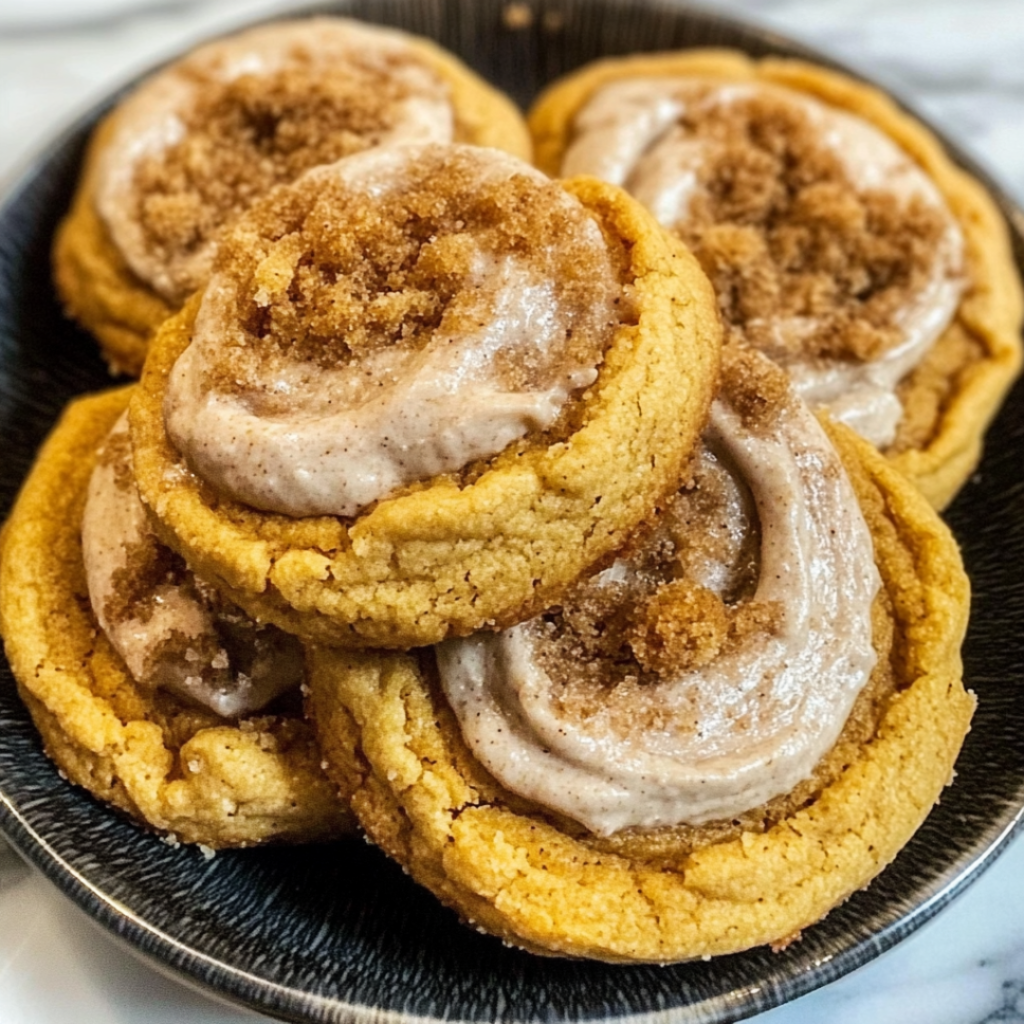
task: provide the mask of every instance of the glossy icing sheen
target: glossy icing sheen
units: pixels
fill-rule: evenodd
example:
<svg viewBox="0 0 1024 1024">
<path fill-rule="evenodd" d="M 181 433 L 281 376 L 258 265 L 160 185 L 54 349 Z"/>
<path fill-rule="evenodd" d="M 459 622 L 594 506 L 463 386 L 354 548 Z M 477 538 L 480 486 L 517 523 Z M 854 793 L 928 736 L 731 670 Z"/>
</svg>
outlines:
<svg viewBox="0 0 1024 1024">
<path fill-rule="evenodd" d="M 226 84 L 244 75 L 267 76 L 296 65 L 329 74 L 334 65 L 356 74 L 361 67 L 384 71 L 407 89 L 407 95 L 393 106 L 390 129 L 375 132 L 369 143 L 377 145 L 451 141 L 454 133 L 454 118 L 447 87 L 434 71 L 420 61 L 402 34 L 339 19 L 313 19 L 258 28 L 208 45 L 147 81 L 118 108 L 115 131 L 102 152 L 94 205 L 115 244 L 133 272 L 169 301 L 179 303 L 210 274 L 216 241 L 210 236 L 167 259 L 151 249 L 138 215 L 139 200 L 132 180 L 142 159 L 159 156 L 183 139 L 187 131 L 186 119 L 210 80 Z"/>
<path fill-rule="evenodd" d="M 168 434 L 196 472 L 219 489 L 253 507 L 298 516 L 326 514 L 349 516 L 406 484 L 459 469 L 472 460 L 490 457 L 527 433 L 552 426 L 573 390 L 592 384 L 597 375 L 596 365 L 557 367 L 557 384 L 542 390 L 509 390 L 500 382 L 496 360 L 503 351 L 528 349 L 538 363 L 552 362 L 550 353 L 571 329 L 572 313 L 560 304 L 552 283 L 539 277 L 522 256 L 479 249 L 465 290 L 474 293 L 480 309 L 479 329 L 462 335 L 438 329 L 426 348 L 417 351 L 384 349 L 339 368 L 325 370 L 298 362 L 279 362 L 265 387 L 276 395 L 289 394 L 288 415 L 262 416 L 252 395 L 210 389 L 205 372 L 221 340 L 233 330 L 227 314 L 234 296 L 235 283 L 220 274 L 210 283 L 197 317 L 192 342 L 172 371 L 164 408 Z M 310 173 L 338 178 L 355 192 L 377 196 L 402 187 L 404 172 L 418 160 L 419 149 L 372 150 Z M 593 254 L 593 307 L 607 306 L 609 323 L 617 317 L 614 304 L 621 293 L 598 223 L 587 217 L 580 228 Z M 547 179 L 515 158 L 496 150 L 461 149 L 480 180 L 517 174 Z M 578 205 L 578 200 L 564 192 L 564 205 Z"/>
<path fill-rule="evenodd" d="M 860 189 L 887 191 L 906 201 L 918 197 L 943 213 L 946 230 L 932 253 L 926 283 L 907 300 L 894 319 L 903 339 L 876 360 L 863 362 L 794 356 L 780 357 L 800 394 L 810 403 L 827 405 L 834 416 L 880 447 L 891 443 L 903 410 L 894 388 L 920 361 L 954 316 L 964 288 L 962 233 L 933 183 L 891 139 L 862 119 L 777 86 L 667 77 L 616 81 L 597 91 L 574 119 L 575 136 L 563 159 L 562 174 L 590 173 L 626 188 L 648 207 L 662 224 L 673 229 L 685 224 L 692 199 L 702 187 L 699 175 L 713 141 L 692 136 L 678 123 L 683 110 L 712 111 L 766 93 L 793 105 L 806 115 Z M 778 317 L 771 326 L 781 349 L 792 349 L 809 327 L 807 317 Z"/>
<path fill-rule="evenodd" d="M 766 434 L 749 430 L 729 405 L 720 399 L 713 408 L 711 436 L 727 453 L 752 492 L 761 525 L 760 571 L 755 600 L 780 604 L 781 623 L 769 633 L 754 632 L 705 667 L 659 680 L 655 698 L 672 724 L 660 730 L 638 728 L 623 736 L 599 713 L 583 721 L 569 719 L 559 708 L 551 680 L 536 662 L 532 645 L 543 642 L 527 623 L 502 632 L 446 642 L 437 649 L 442 684 L 473 754 L 509 789 L 580 822 L 602 836 L 633 826 L 649 828 L 680 823 L 699 824 L 740 814 L 786 792 L 807 776 L 836 740 L 877 659 L 872 644 L 871 606 L 880 584 L 869 533 L 839 459 L 806 405 L 793 400 L 781 415 L 779 429 Z M 706 566 L 703 582 L 710 585 L 728 574 Z M 719 515 L 737 517 L 738 505 L 725 501 Z M 629 569 L 620 563 L 606 572 L 609 580 Z"/>
</svg>

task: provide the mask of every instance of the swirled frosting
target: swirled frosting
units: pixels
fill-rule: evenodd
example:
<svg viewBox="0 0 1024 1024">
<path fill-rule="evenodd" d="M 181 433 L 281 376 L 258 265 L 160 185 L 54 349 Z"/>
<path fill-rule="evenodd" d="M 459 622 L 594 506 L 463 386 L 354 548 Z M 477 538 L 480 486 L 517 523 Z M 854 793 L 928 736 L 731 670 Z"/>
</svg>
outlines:
<svg viewBox="0 0 1024 1024">
<path fill-rule="evenodd" d="M 508 154 L 471 147 L 405 147 L 370 151 L 315 171 L 253 212 L 223 244 L 223 258 L 203 297 L 190 345 L 174 366 L 163 407 L 168 435 L 193 470 L 223 493 L 256 508 L 298 516 L 322 514 L 350 515 L 405 486 L 493 455 L 530 432 L 552 429 L 573 393 L 591 384 L 620 319 L 624 296 L 620 255 L 576 197 Z"/>
<path fill-rule="evenodd" d="M 90 600 L 97 621 L 135 680 L 149 689 L 161 688 L 228 718 L 258 711 L 279 695 L 298 686 L 303 678 L 303 653 L 299 641 L 272 626 L 257 624 L 187 569 L 182 560 L 162 545 L 151 531 L 131 474 L 127 416 L 120 418 L 106 441 L 90 481 L 82 528 L 83 553 Z"/>
<path fill-rule="evenodd" d="M 263 26 L 205 46 L 148 80 L 121 105 L 100 156 L 94 202 L 112 240 L 131 270 L 168 301 L 177 305 L 209 277 L 219 230 L 273 185 L 292 180 L 313 166 L 332 162 L 372 146 L 452 140 L 455 122 L 447 85 L 418 55 L 402 34 L 344 20 L 320 18 Z"/>
<path fill-rule="evenodd" d="M 895 387 L 920 361 L 954 317 L 965 285 L 961 231 L 933 182 L 891 139 L 865 120 L 801 94 L 770 84 L 667 77 L 620 80 L 599 89 L 575 117 L 573 140 L 563 158 L 563 174 L 590 173 L 626 188 L 693 247 L 712 280 L 729 326 L 786 367 L 802 397 L 821 404 L 876 445 L 891 444 L 903 411 Z"/>
<path fill-rule="evenodd" d="M 559 611 L 497 634 L 444 642 L 436 651 L 442 685 L 470 749 L 505 786 L 530 800 L 578 821 L 595 834 L 728 819 L 788 791 L 806 778 L 834 743 L 876 662 L 870 612 L 879 584 L 870 534 L 838 457 L 807 407 L 794 397 L 784 399 L 767 419 L 759 412 L 754 423 L 744 396 L 731 390 L 716 401 L 696 490 L 682 492 L 658 529 L 637 549 L 581 588 Z"/>
</svg>

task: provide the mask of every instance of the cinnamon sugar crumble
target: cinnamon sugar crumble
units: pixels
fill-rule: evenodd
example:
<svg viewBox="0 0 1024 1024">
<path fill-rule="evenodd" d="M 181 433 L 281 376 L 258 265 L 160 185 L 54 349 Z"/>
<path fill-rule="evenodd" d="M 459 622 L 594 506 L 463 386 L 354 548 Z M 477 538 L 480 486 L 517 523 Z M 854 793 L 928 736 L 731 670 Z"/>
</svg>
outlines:
<svg viewBox="0 0 1024 1024">
<path fill-rule="evenodd" d="M 762 833 L 812 803 L 819 793 L 843 773 L 860 755 L 863 747 L 874 735 L 896 688 L 898 648 L 894 634 L 891 601 L 884 589 L 876 598 L 872 611 L 873 642 L 879 658 L 869 680 L 857 698 L 835 745 L 818 763 L 809 778 L 799 783 L 790 791 L 731 819 L 697 825 L 678 824 L 652 830 L 631 827 L 608 837 L 597 837 L 569 819 L 559 819 L 559 825 L 590 847 L 628 857 L 639 856 L 652 863 L 660 862 L 669 870 L 675 869 L 689 852 L 736 838 L 744 832 Z"/>
<path fill-rule="evenodd" d="M 127 548 L 125 552 L 125 566 L 113 574 L 111 596 L 104 606 L 104 614 L 108 622 L 117 623 L 131 619 L 148 622 L 153 613 L 156 590 L 165 586 L 177 587 L 188 586 L 191 576 L 183 559 L 165 546 L 155 544 L 149 538 L 143 543 Z"/>
<path fill-rule="evenodd" d="M 723 104 L 700 101 L 688 104 L 680 122 L 693 137 L 711 142 L 699 176 L 703 188 L 693 196 L 686 221 L 675 228 L 693 250 L 713 283 L 730 335 L 776 355 L 803 354 L 868 360 L 877 358 L 902 338 L 893 316 L 927 279 L 931 255 L 946 230 L 942 212 L 916 195 L 908 200 L 880 190 L 858 188 L 808 115 L 792 104 L 766 93 Z M 800 331 L 780 332 L 770 321 L 801 317 Z"/>
<path fill-rule="evenodd" d="M 658 683 L 709 663 L 755 633 L 771 634 L 780 624 L 782 608 L 752 599 L 757 586 L 759 537 L 752 501 L 726 492 L 739 486 L 711 452 L 705 452 L 695 468 L 693 487 L 680 492 L 651 533 L 625 559 L 627 572 L 611 571 L 578 584 L 563 606 L 540 617 L 532 628 L 537 631 L 536 655 L 539 666 L 551 680 L 560 711 L 573 720 L 605 715 L 611 728 L 624 736 L 639 729 L 687 729 L 689 725 L 677 709 L 665 709 L 652 691 Z M 725 514 L 725 502 L 747 502 L 741 528 L 730 530 L 733 513 Z M 725 579 L 698 581 L 708 564 L 727 564 L 732 569 Z"/>
<path fill-rule="evenodd" d="M 685 670 L 699 668 L 711 663 L 720 653 L 729 632 L 729 623 L 726 607 L 719 597 L 705 588 L 687 579 L 677 579 L 662 584 L 635 617 L 629 640 L 634 656 L 646 672 L 659 676 L 671 674 L 675 670 Z"/>
<path fill-rule="evenodd" d="M 140 684 L 160 688 L 182 680 L 196 689 L 231 691 L 236 684 L 246 685 L 257 678 L 261 681 L 274 673 L 301 674 L 303 656 L 300 641 L 270 623 L 260 623 L 248 616 L 215 587 L 194 575 L 182 557 L 160 542 L 147 529 L 139 534 L 121 534 L 122 562 L 111 570 L 101 615 L 102 628 L 108 632 L 130 623 L 129 643 L 135 648 L 130 652 L 112 638 L 114 647 L 133 666 L 130 670 Z M 98 453 L 98 463 L 110 472 L 121 501 L 138 502 L 132 470 L 129 430 L 116 428 L 105 440 Z M 196 616 L 181 612 L 181 599 L 199 609 L 199 617 L 209 622 L 209 628 L 196 630 Z M 177 619 L 172 626 L 166 617 L 172 593 L 177 602 Z M 146 628 L 162 610 L 165 624 L 152 634 Z M 222 722 L 227 713 L 214 714 L 214 721 Z"/>
<path fill-rule="evenodd" d="M 721 393 L 729 396 L 730 404 L 740 416 L 746 428 L 756 433 L 773 430 L 779 416 L 794 398 L 789 377 L 778 365 L 761 358 L 747 345 L 733 341 L 723 346 Z"/>
<path fill-rule="evenodd" d="M 97 462 L 100 466 L 109 467 L 113 472 L 115 486 L 121 491 L 136 488 L 132 469 L 130 436 L 127 432 L 117 431 L 112 433 L 104 440 L 97 453 Z"/>
<path fill-rule="evenodd" d="M 692 581 L 684 578 L 670 581 L 660 586 L 642 612 L 642 619 L 635 621 L 629 642 L 638 661 L 646 671 L 662 677 L 669 677 L 680 672 L 704 667 L 720 656 L 728 645 L 736 644 L 755 631 L 769 633 L 781 617 L 782 609 L 772 603 L 752 601 L 728 607 L 717 594 Z"/>
<path fill-rule="evenodd" d="M 112 595 L 103 610 L 108 622 L 115 625 L 129 620 L 142 625 L 147 624 L 171 587 L 208 612 L 214 629 L 200 634 L 171 630 L 148 650 L 139 682 L 159 687 L 167 684 L 167 677 L 182 678 L 199 688 L 231 690 L 237 683 L 246 683 L 271 671 L 297 671 L 303 662 L 300 641 L 271 624 L 257 623 L 220 594 L 216 589 L 192 574 L 183 559 L 162 545 L 148 542 L 127 550 L 127 564 L 114 574 Z M 223 722 L 224 715 L 217 714 L 213 719 Z"/>
<path fill-rule="evenodd" d="M 411 95 L 409 86 L 397 77 L 403 67 L 414 63 L 420 75 L 430 75 L 437 96 L 446 96 L 446 86 L 424 65 L 407 55 L 383 54 L 365 62 L 354 49 L 349 59 L 332 63 L 329 70 L 315 64 L 312 55 L 297 47 L 286 67 L 267 73 L 242 75 L 229 81 L 200 69 L 188 69 L 198 96 L 194 108 L 180 115 L 185 125 L 184 137 L 174 146 L 140 161 L 133 179 L 140 225 L 153 252 L 164 257 L 197 250 L 221 227 L 276 184 L 292 180 L 313 166 L 333 162 L 372 146 L 393 126 L 396 106 Z"/>
<path fill-rule="evenodd" d="M 595 365 L 618 325 L 593 298 L 594 223 L 582 205 L 567 202 L 561 186 L 522 174 L 482 181 L 474 162 L 440 148 L 431 156 L 403 169 L 403 187 L 372 196 L 334 175 L 318 174 L 262 201 L 222 240 L 216 269 L 239 284 L 230 314 L 241 330 L 225 343 L 220 375 L 212 384 L 227 391 L 263 387 L 267 365 L 283 359 L 325 369 L 341 367 L 385 350 L 413 352 L 424 348 L 439 330 L 447 336 L 476 333 L 494 320 L 495 291 L 480 285 L 490 268 L 486 262 L 509 253 L 530 268 L 529 287 L 551 290 L 569 320 L 559 351 L 544 353 L 529 345 L 509 345 L 496 354 L 497 378 L 511 390 L 550 387 L 563 364 Z M 628 262 L 622 244 L 606 242 L 607 259 L 617 279 L 624 279 Z"/>
</svg>

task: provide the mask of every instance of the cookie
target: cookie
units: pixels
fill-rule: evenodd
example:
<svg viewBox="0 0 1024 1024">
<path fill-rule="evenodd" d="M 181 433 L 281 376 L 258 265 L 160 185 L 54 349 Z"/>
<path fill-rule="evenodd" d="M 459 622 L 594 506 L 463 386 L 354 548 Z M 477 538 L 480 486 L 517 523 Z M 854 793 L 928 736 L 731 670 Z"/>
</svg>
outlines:
<svg viewBox="0 0 1024 1024">
<path fill-rule="evenodd" d="M 540 166 L 550 173 L 592 173 L 628 188 L 693 247 L 715 286 L 730 335 L 756 345 L 789 369 L 801 393 L 876 444 L 941 508 L 950 501 L 979 460 L 983 434 L 1020 366 L 1021 293 L 1002 217 L 981 185 L 954 165 L 930 132 L 877 90 L 826 68 L 772 58 L 756 61 L 733 51 L 696 51 L 604 60 L 569 76 L 546 91 L 529 115 Z"/>
<path fill-rule="evenodd" d="M 528 134 L 517 109 L 450 54 L 426 40 L 340 18 L 312 18 L 260 26 L 202 47 L 147 79 L 100 124 L 90 144 L 81 181 L 69 213 L 58 231 L 54 251 L 55 280 L 66 311 L 96 336 L 113 371 L 139 375 L 150 333 L 207 279 L 219 231 L 273 185 L 293 180 L 313 166 L 332 162 L 373 146 L 439 140 L 499 147 L 526 158 L 531 150 Z"/>
<path fill-rule="evenodd" d="M 558 185 L 504 154 L 464 146 L 372 152 L 316 172 L 258 205 L 223 245 L 218 270 L 204 294 L 159 329 L 131 410 L 135 473 L 161 539 L 251 614 L 301 636 L 349 647 L 407 648 L 519 621 L 552 603 L 585 569 L 612 553 L 673 487 L 704 420 L 717 372 L 720 330 L 711 290 L 695 261 L 622 191 L 587 178 Z"/>
<path fill-rule="evenodd" d="M 959 649 L 968 616 L 968 586 L 953 538 L 920 493 L 868 444 L 840 425 L 826 424 L 834 451 L 808 426 L 809 414 L 783 414 L 793 456 L 765 461 L 779 441 L 760 426 L 773 400 L 761 390 L 712 416 L 712 448 L 676 505 L 622 558 L 533 623 L 412 654 L 350 653 L 319 646 L 311 653 L 309 708 L 334 779 L 345 789 L 369 837 L 469 923 L 534 952 L 626 962 L 669 962 L 729 953 L 768 943 L 783 947 L 880 872 L 911 837 L 948 783 L 975 704 L 962 685 Z M 772 509 L 777 484 L 800 500 Z M 792 645 L 809 613 L 811 632 Z M 732 481 L 750 479 L 751 497 Z M 857 554 L 866 535 L 870 557 Z"/>
<path fill-rule="evenodd" d="M 6 653 L 21 694 L 42 736 L 47 753 L 70 780 L 154 830 L 213 848 L 279 841 L 325 840 L 350 830 L 352 817 L 322 773 L 320 752 L 294 695 L 293 706 L 224 717 L 193 700 L 136 681 L 92 612 L 84 559 L 81 526 L 87 493 L 100 448 L 128 403 L 129 391 L 119 390 L 79 399 L 68 408 L 44 446 L 6 524 L 0 567 L 0 620 Z M 153 608 L 144 616 L 142 597 L 132 601 L 137 633 L 154 624 Z M 118 584 L 123 595 L 141 582 L 122 575 Z"/>
</svg>

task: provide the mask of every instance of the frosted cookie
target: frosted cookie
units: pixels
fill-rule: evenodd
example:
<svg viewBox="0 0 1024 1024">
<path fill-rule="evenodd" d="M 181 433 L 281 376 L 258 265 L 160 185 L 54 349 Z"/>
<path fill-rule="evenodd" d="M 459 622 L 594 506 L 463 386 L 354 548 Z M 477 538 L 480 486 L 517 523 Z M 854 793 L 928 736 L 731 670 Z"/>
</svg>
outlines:
<svg viewBox="0 0 1024 1024">
<path fill-rule="evenodd" d="M 588 178 L 557 184 L 508 154 L 471 147 L 426 146 L 372 151 L 315 172 L 257 205 L 224 240 L 210 286 L 157 333 L 132 409 L 132 436 L 139 489 L 162 539 L 252 615 L 303 636 L 350 647 L 406 648 L 519 621 L 552 603 L 577 576 L 616 549 L 674 485 L 706 416 L 717 370 L 720 330 L 711 290 L 695 261 L 622 191 Z"/>
<path fill-rule="evenodd" d="M 553 174 L 590 173 L 627 188 L 693 248 L 715 286 L 730 335 L 757 346 L 787 367 L 802 395 L 880 446 L 940 509 L 952 498 L 980 458 L 982 435 L 1020 365 L 1021 294 L 1002 218 L 981 185 L 954 166 L 931 134 L 878 91 L 834 72 L 793 61 L 751 59 L 728 51 L 695 51 L 602 61 L 566 78 L 543 95 L 530 115 L 539 166 Z"/>
<path fill-rule="evenodd" d="M 68 313 L 96 335 L 113 370 L 138 375 L 151 331 L 180 306 L 208 277 L 220 231 L 274 184 L 291 181 L 313 166 L 330 163 L 374 146 L 457 141 L 502 148 L 525 158 L 530 154 L 529 136 L 517 109 L 455 58 L 427 40 L 339 18 L 316 18 L 267 24 L 206 45 L 154 75 L 131 93 L 95 131 L 74 203 L 57 236 L 53 258 L 57 286 Z"/>
<path fill-rule="evenodd" d="M 0 554 L 0 619 L 8 661 L 49 754 L 67 778 L 156 830 L 213 847 L 327 839 L 349 830 L 351 817 L 322 773 L 317 743 L 302 718 L 298 689 L 303 677 L 303 652 L 294 638 L 248 619 L 190 573 L 180 559 L 154 540 L 134 491 L 126 429 L 111 430 L 127 409 L 128 391 L 122 390 L 80 399 L 69 407 L 41 452 L 8 521 Z"/>
<path fill-rule="evenodd" d="M 727 359 L 725 383 L 692 479 L 649 531 L 614 563 L 539 617 L 504 632 L 445 642 L 433 652 L 393 655 L 312 649 L 309 708 L 330 767 L 371 839 L 469 922 L 528 950 L 616 961 L 670 962 L 789 942 L 876 875 L 911 837 L 948 782 L 975 703 L 962 687 L 959 649 L 968 613 L 968 586 L 953 539 L 924 498 L 869 445 L 841 426 L 821 427 L 764 357 Z"/>
</svg>

